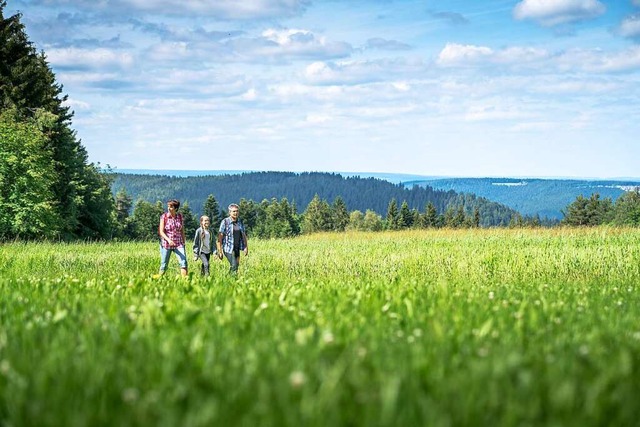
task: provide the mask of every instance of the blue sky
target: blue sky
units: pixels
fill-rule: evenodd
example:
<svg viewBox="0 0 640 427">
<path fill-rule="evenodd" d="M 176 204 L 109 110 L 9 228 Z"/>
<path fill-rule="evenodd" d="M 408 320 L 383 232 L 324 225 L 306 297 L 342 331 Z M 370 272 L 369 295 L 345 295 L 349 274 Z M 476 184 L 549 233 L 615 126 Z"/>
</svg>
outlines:
<svg viewBox="0 0 640 427">
<path fill-rule="evenodd" d="M 120 169 L 249 170 L 375 172 L 474 177 L 639 177 L 640 136 L 640 0 L 456 0 L 448 1 L 340 0 L 8 0 L 5 16 L 20 10 L 30 38 L 45 54 L 75 113 L 73 125 L 93 161 Z"/>
</svg>

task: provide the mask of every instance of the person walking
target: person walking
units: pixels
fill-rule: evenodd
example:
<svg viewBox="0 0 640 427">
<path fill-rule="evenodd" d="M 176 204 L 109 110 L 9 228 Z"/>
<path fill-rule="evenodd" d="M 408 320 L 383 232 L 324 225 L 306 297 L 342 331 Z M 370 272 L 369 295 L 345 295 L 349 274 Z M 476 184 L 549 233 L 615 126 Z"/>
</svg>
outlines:
<svg viewBox="0 0 640 427">
<path fill-rule="evenodd" d="M 187 276 L 188 272 L 188 267 L 185 246 L 186 239 L 182 214 L 177 213 L 181 203 L 177 200 L 173 199 L 167 202 L 167 211 L 161 215 L 158 231 L 161 240 L 160 253 L 161 257 L 160 274 L 163 275 L 167 268 L 171 253 L 175 253 L 179 261 L 181 276 Z"/>
<path fill-rule="evenodd" d="M 221 260 L 224 254 L 230 265 L 230 273 L 235 274 L 239 268 L 240 252 L 243 251 L 246 257 L 248 254 L 248 241 L 245 228 L 242 222 L 239 218 L 239 207 L 236 203 L 228 205 L 228 216 L 221 221 L 218 233 L 217 244 L 217 250 L 218 256 Z"/>
<path fill-rule="evenodd" d="M 195 233 L 193 247 L 194 261 L 201 260 L 201 276 L 209 276 L 210 272 L 210 257 L 212 249 L 212 236 L 209 229 L 210 225 L 210 218 L 204 215 L 200 217 L 200 226 Z"/>
</svg>

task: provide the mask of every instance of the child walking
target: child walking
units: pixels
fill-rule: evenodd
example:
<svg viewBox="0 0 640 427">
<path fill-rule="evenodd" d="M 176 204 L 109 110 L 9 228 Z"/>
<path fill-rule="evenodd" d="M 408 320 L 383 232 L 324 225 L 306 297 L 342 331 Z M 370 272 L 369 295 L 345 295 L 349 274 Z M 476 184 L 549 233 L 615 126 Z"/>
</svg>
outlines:
<svg viewBox="0 0 640 427">
<path fill-rule="evenodd" d="M 193 247 L 194 261 L 200 259 L 201 263 L 201 276 L 209 276 L 210 272 L 209 266 L 210 258 L 212 251 L 212 236 L 209 230 L 210 222 L 210 218 L 204 215 L 200 217 L 200 226 L 195 233 Z"/>
</svg>

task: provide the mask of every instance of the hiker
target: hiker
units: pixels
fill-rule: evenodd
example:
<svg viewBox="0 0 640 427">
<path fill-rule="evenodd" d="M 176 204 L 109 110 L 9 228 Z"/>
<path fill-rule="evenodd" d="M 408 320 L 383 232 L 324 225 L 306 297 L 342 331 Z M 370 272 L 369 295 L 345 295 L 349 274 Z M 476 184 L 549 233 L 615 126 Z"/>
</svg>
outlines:
<svg viewBox="0 0 640 427">
<path fill-rule="evenodd" d="M 188 270 L 187 259 L 185 249 L 185 234 L 182 214 L 177 213 L 181 203 L 177 200 L 173 199 L 167 202 L 167 211 L 161 215 L 158 231 L 161 242 L 160 251 L 161 257 L 160 274 L 163 275 L 168 265 L 171 253 L 174 252 L 178 258 L 180 266 L 180 271 L 182 276 L 187 276 Z"/>
<path fill-rule="evenodd" d="M 193 247 L 194 261 L 200 260 L 202 262 L 201 267 L 201 276 L 209 276 L 210 272 L 210 258 L 212 251 L 212 235 L 209 229 L 210 225 L 210 219 L 207 215 L 200 216 L 200 226 L 195 233 Z"/>
<path fill-rule="evenodd" d="M 230 265 L 230 272 L 234 275 L 237 271 L 239 266 L 240 252 L 243 251 L 245 256 L 248 256 L 248 242 L 246 232 L 243 224 L 239 217 L 239 207 L 236 203 L 228 205 L 228 214 L 230 215 L 222 220 L 219 229 L 217 241 L 217 249 L 218 257 L 222 259 L 223 253 Z"/>
</svg>

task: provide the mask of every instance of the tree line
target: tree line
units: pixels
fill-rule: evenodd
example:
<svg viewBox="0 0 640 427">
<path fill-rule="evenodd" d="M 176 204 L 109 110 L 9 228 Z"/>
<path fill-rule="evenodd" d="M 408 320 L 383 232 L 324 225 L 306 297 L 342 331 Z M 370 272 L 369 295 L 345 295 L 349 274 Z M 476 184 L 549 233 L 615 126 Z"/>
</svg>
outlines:
<svg viewBox="0 0 640 427">
<path fill-rule="evenodd" d="M 606 225 L 629 226 L 640 226 L 640 187 L 637 187 L 632 190 L 626 192 L 617 198 L 615 202 L 609 197 L 601 198 L 599 193 L 594 193 L 589 197 L 585 197 L 580 195 L 563 211 L 564 217 L 562 221 L 563 224 L 574 226 L 591 226 Z"/>
<path fill-rule="evenodd" d="M 370 209 L 363 212 L 359 210 L 349 211 L 346 204 L 341 196 L 337 196 L 331 203 L 316 194 L 303 211 L 299 213 L 297 205 L 286 198 L 256 201 L 243 198 L 239 201 L 240 216 L 248 232 L 252 237 L 267 238 L 286 238 L 304 234 L 320 232 L 373 231 L 436 228 L 474 228 L 481 227 L 479 210 L 466 211 L 464 206 L 450 207 L 440 214 L 432 202 L 428 202 L 422 210 L 410 207 L 406 200 L 399 203 L 394 198 L 389 202 L 384 216 Z M 164 209 L 164 204 L 161 200 L 154 203 L 139 199 L 134 203 L 131 195 L 122 189 L 115 195 L 118 225 L 114 232 L 114 238 L 125 239 L 151 240 L 157 238 L 158 219 Z M 199 216 L 204 215 L 209 216 L 214 231 L 218 229 L 220 223 L 226 215 L 226 209 L 222 208 L 216 197 L 210 194 L 207 198 L 200 213 L 194 213 L 188 201 L 180 207 L 187 233 L 194 232 L 199 225 Z M 517 214 L 510 223 L 509 227 L 538 226 L 545 225 L 535 218 L 525 218 Z"/>
<path fill-rule="evenodd" d="M 428 203 L 432 203 L 438 212 L 443 214 L 450 208 L 457 209 L 461 206 L 467 215 L 471 215 L 475 209 L 478 209 L 480 226 L 507 226 L 516 215 L 516 211 L 506 206 L 472 194 L 461 194 L 454 191 L 436 190 L 428 186 L 415 186 L 408 188 L 401 184 L 396 184 L 376 178 L 347 177 L 334 173 L 312 172 L 299 173 L 287 172 L 252 172 L 248 173 L 187 177 L 112 173 L 113 181 L 112 190 L 114 194 L 124 188 L 135 200 L 142 199 L 149 201 L 166 200 L 179 194 L 182 201 L 187 201 L 193 210 L 199 212 L 210 194 L 214 194 L 222 206 L 238 201 L 238 196 L 255 201 L 278 199 L 285 199 L 305 208 L 317 194 L 322 199 L 333 201 L 339 196 L 350 209 L 365 212 L 369 209 L 380 215 L 385 215 L 391 199 L 395 199 L 399 205 L 405 200 L 410 209 L 423 210 Z"/>
</svg>

